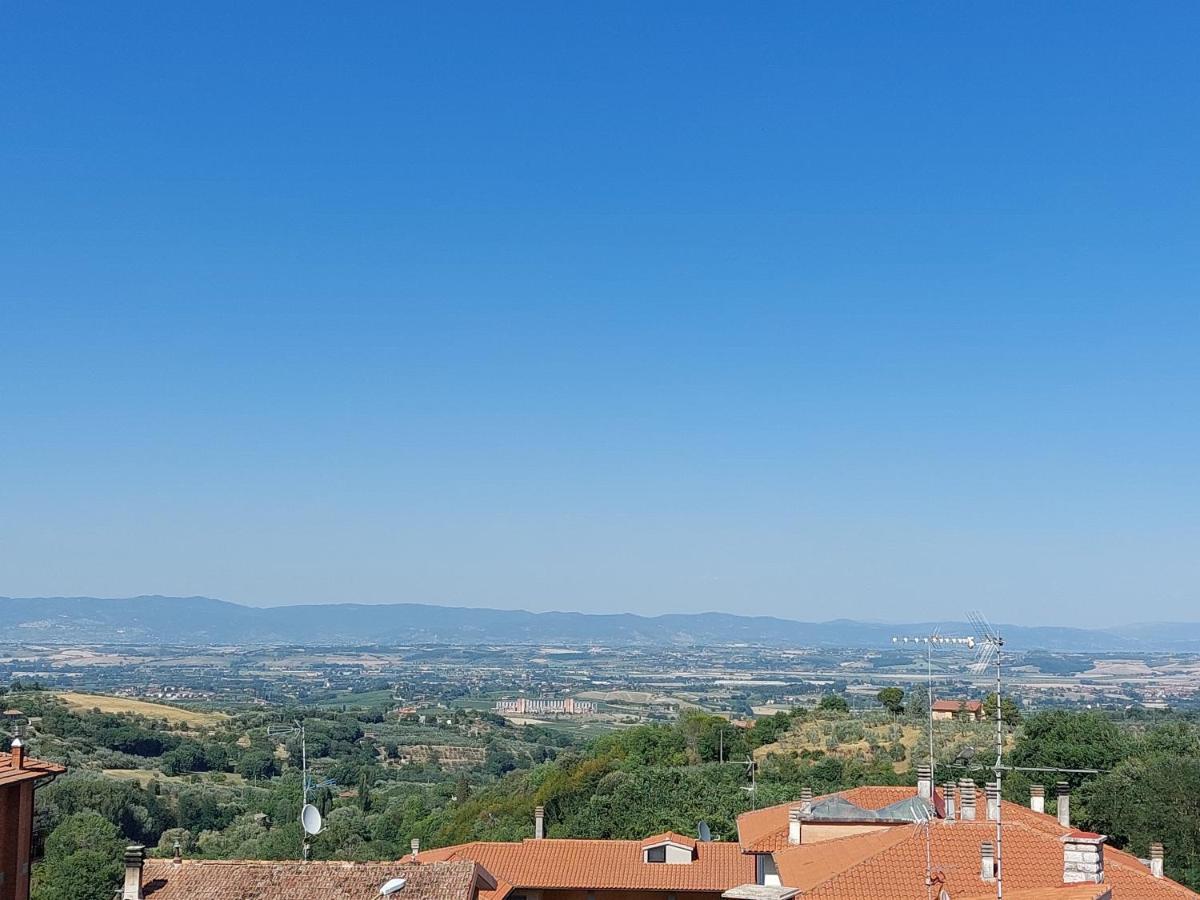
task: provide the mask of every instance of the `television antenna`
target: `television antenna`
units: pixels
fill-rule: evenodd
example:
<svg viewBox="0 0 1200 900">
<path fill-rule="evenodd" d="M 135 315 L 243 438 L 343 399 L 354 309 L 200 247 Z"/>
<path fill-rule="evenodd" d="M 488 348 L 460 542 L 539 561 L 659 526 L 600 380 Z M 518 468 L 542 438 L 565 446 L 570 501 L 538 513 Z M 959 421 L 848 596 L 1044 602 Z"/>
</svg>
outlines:
<svg viewBox="0 0 1200 900">
<path fill-rule="evenodd" d="M 931 789 L 936 780 L 933 714 L 933 681 L 932 658 L 933 649 L 938 646 L 965 646 L 972 650 L 976 647 L 975 637 L 957 637 L 942 635 L 936 628 L 931 634 L 924 636 L 892 636 L 892 644 L 910 644 L 919 645 L 924 644 L 927 658 L 927 720 L 929 763 L 931 779 Z"/>
<path fill-rule="evenodd" d="M 1003 886 L 1002 830 L 1001 826 L 1002 812 L 1001 796 L 1003 763 L 1002 652 L 1005 643 L 1003 637 L 994 629 L 980 611 L 968 612 L 968 618 L 977 633 L 977 657 L 971 669 L 980 674 L 986 673 L 994 661 L 995 668 L 996 736 L 996 758 L 993 768 L 996 797 L 995 861 L 996 875 L 995 879 L 997 900 L 1003 900 Z"/>
<path fill-rule="evenodd" d="M 303 833 L 301 858 L 304 863 L 308 861 L 310 846 L 309 838 L 320 834 L 323 829 L 322 817 L 319 809 L 308 801 L 312 792 L 325 787 L 333 786 L 336 782 L 332 779 L 313 780 L 308 771 L 305 728 L 302 720 L 296 719 L 289 725 L 268 725 L 267 732 L 268 737 L 282 737 L 298 735 L 300 740 L 302 767 L 302 783 L 301 794 L 302 804 L 300 818 Z"/>
<path fill-rule="evenodd" d="M 742 790 L 748 792 L 751 802 L 751 809 L 757 809 L 757 801 L 756 762 L 752 755 L 748 755 L 746 759 L 742 760 L 731 760 L 730 763 L 745 765 L 747 773 L 750 777 L 751 783 L 742 787 Z"/>
</svg>

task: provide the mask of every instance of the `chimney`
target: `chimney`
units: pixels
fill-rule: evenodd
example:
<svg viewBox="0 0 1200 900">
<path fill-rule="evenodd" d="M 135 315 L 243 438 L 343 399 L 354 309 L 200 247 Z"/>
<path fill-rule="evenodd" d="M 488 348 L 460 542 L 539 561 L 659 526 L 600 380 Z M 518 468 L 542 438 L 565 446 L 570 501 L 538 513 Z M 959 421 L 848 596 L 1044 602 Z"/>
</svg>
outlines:
<svg viewBox="0 0 1200 900">
<path fill-rule="evenodd" d="M 983 842 L 981 845 L 981 863 L 980 876 L 983 881 L 990 882 L 994 882 L 996 873 L 996 860 L 994 846 L 993 842 Z"/>
<path fill-rule="evenodd" d="M 1063 828 L 1070 828 L 1070 787 L 1068 782 L 1061 781 L 1056 784 L 1057 804 L 1057 815 L 1059 823 Z"/>
<path fill-rule="evenodd" d="M 145 847 L 141 845 L 131 845 L 126 848 L 123 858 L 125 868 L 122 900 L 143 900 L 142 879 L 145 854 Z"/>
<path fill-rule="evenodd" d="M 534 834 L 535 839 L 544 839 L 545 835 L 545 825 L 544 827 L 545 811 L 544 806 L 539 805 L 535 807 L 534 816 L 535 821 Z"/>
<path fill-rule="evenodd" d="M 798 806 L 789 808 L 788 815 L 788 841 L 789 845 L 798 845 L 801 843 L 802 807 Z"/>
<path fill-rule="evenodd" d="M 945 816 L 946 820 L 953 820 L 955 817 L 955 793 L 956 787 L 955 782 L 946 782 L 943 786 L 943 793 L 945 805 Z"/>
<path fill-rule="evenodd" d="M 960 799 L 960 819 L 964 821 L 974 821 L 976 818 L 976 809 L 975 805 L 976 785 L 968 779 L 963 779 L 960 783 L 959 791 Z"/>
<path fill-rule="evenodd" d="M 1039 813 L 1045 813 L 1045 787 L 1042 785 L 1032 785 L 1030 789 L 1030 807 L 1032 811 Z"/>
<path fill-rule="evenodd" d="M 1102 883 L 1104 879 L 1103 845 L 1106 840 L 1106 836 L 1089 832 L 1073 831 L 1061 838 L 1064 847 L 1063 878 L 1064 883 Z"/>
<path fill-rule="evenodd" d="M 19 736 L 13 739 L 11 746 L 11 751 L 10 764 L 13 769 L 23 769 L 25 761 L 25 750 L 23 742 Z"/>
<path fill-rule="evenodd" d="M 411 854 L 415 861 L 420 852 L 420 839 L 416 837 L 411 839 L 410 844 Z"/>
<path fill-rule="evenodd" d="M 1152 875 L 1156 878 L 1164 878 L 1164 851 L 1163 846 L 1160 842 L 1150 843 L 1149 852 L 1149 868 Z"/>
<path fill-rule="evenodd" d="M 811 815 L 812 811 L 813 793 L 811 788 L 806 787 L 801 789 L 800 802 L 800 809 L 803 817 L 807 817 Z"/>
<path fill-rule="evenodd" d="M 990 821 L 997 821 L 1000 816 L 1000 790 L 998 784 L 994 782 L 990 782 L 985 785 L 987 811 L 987 819 Z"/>
<path fill-rule="evenodd" d="M 182 863 L 181 843 L 177 838 L 173 844 L 173 858 L 172 860 L 174 864 L 179 865 Z"/>
<path fill-rule="evenodd" d="M 917 796 L 927 800 L 932 798 L 933 786 L 933 778 L 932 769 L 929 764 L 922 764 L 917 766 Z"/>
</svg>

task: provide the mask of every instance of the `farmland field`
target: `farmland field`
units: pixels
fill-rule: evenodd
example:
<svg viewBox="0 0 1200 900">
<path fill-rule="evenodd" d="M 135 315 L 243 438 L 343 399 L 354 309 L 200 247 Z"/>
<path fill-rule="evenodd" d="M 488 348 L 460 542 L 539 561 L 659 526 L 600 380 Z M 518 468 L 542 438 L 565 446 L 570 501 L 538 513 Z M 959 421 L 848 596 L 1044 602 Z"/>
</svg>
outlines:
<svg viewBox="0 0 1200 900">
<path fill-rule="evenodd" d="M 99 709 L 103 712 L 118 713 L 128 713 L 158 719 L 164 719 L 174 725 L 186 722 L 192 725 L 209 726 L 217 725 L 230 717 L 225 713 L 187 709 L 174 706 L 129 698 L 77 692 L 60 692 L 56 695 L 71 707 L 79 709 Z"/>
</svg>

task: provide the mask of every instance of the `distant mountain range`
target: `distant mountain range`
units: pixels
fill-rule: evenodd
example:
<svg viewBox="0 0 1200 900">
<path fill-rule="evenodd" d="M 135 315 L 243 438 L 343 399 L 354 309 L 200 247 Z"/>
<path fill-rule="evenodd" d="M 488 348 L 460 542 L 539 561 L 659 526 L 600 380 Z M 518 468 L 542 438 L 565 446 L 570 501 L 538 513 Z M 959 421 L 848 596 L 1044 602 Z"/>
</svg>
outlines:
<svg viewBox="0 0 1200 900">
<path fill-rule="evenodd" d="M 894 635 L 923 635 L 938 627 L 945 634 L 970 634 L 969 625 L 949 622 L 896 625 L 844 620 L 809 622 L 718 613 L 672 614 L 653 616 L 520 611 L 410 604 L 365 605 L 359 604 L 303 605 L 259 608 L 203 597 L 142 596 L 116 599 L 86 597 L 0 598 L 5 614 L 0 621 L 0 640 L 60 644 L 117 643 L 270 645 L 393 644 L 419 642 L 677 646 L 747 644 L 770 646 L 884 648 Z M 1200 623 L 1163 623 L 1094 630 L 1062 627 L 999 626 L 1011 648 L 1088 652 L 1200 651 Z"/>
</svg>

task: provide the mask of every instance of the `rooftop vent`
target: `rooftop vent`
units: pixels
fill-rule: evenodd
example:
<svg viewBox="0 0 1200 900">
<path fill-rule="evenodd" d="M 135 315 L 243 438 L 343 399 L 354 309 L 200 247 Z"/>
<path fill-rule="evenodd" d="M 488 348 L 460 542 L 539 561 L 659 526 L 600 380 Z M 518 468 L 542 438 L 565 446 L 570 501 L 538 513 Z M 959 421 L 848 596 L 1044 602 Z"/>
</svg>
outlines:
<svg viewBox="0 0 1200 900">
<path fill-rule="evenodd" d="M 388 896 L 393 895 L 401 891 L 406 885 L 406 878 L 398 877 L 389 880 L 382 885 L 379 891 L 380 896 Z"/>
</svg>

